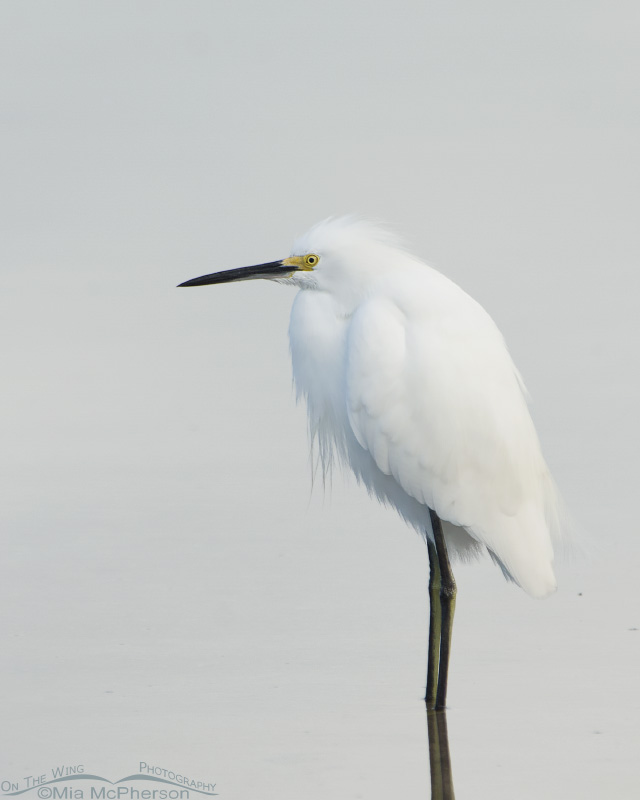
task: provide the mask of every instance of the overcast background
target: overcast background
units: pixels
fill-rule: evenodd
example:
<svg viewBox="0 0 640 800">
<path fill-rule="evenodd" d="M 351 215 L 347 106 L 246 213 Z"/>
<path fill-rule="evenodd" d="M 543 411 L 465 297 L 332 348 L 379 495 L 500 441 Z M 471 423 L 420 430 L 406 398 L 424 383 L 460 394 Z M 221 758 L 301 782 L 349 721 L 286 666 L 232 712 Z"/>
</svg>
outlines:
<svg viewBox="0 0 640 800">
<path fill-rule="evenodd" d="M 216 784 L 221 798 L 428 798 L 427 728 L 421 699 L 426 668 L 427 556 L 420 539 L 339 474 L 326 492 L 311 483 L 304 412 L 293 401 L 286 333 L 292 290 L 264 282 L 177 291 L 175 284 L 205 272 L 285 257 L 294 236 L 327 215 L 354 212 L 388 221 L 404 234 L 415 251 L 483 302 L 503 331 L 533 397 L 532 410 L 547 458 L 586 543 L 587 556 L 558 566 L 559 592 L 544 603 L 531 600 L 488 565 L 457 568 L 458 601 L 448 714 L 455 789 L 458 798 L 630 798 L 638 796 L 640 625 L 638 495 L 638 383 L 640 11 L 637 2 L 476 2 L 360 1 L 4 2 L 0 6 L 0 311 L 1 360 L 0 780 L 20 781 L 64 763 L 115 780 L 137 771 L 141 760 Z"/>
</svg>

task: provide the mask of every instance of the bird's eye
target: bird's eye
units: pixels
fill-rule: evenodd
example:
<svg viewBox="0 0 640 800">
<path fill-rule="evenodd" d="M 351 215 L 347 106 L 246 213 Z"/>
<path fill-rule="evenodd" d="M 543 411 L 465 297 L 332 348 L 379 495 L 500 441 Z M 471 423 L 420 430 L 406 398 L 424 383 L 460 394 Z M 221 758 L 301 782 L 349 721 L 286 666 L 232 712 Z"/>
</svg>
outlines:
<svg viewBox="0 0 640 800">
<path fill-rule="evenodd" d="M 307 254 L 304 259 L 304 263 L 306 267 L 312 268 L 316 266 L 319 260 L 319 256 L 312 254 Z"/>
</svg>

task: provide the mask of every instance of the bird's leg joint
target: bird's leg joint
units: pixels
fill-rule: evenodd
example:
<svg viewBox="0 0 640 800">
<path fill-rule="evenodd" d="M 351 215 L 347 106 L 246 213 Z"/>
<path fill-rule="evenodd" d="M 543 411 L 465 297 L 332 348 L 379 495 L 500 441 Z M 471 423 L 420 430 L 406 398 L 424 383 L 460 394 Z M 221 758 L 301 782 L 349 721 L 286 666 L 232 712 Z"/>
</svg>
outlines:
<svg viewBox="0 0 640 800">
<path fill-rule="evenodd" d="M 440 589 L 440 594 L 441 598 L 449 600 L 454 600 L 457 595 L 457 587 L 455 583 L 451 584 L 443 584 Z"/>
</svg>

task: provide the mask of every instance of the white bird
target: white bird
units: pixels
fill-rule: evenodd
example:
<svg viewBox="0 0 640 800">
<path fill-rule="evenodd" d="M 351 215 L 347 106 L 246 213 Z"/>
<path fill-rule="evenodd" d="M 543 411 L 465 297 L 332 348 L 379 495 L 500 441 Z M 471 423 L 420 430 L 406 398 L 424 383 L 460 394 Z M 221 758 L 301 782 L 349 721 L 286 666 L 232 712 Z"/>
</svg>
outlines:
<svg viewBox="0 0 640 800">
<path fill-rule="evenodd" d="M 289 331 L 294 380 L 298 395 L 306 400 L 310 426 L 325 471 L 336 460 L 350 467 L 356 477 L 377 499 L 392 506 L 427 539 L 430 567 L 430 623 L 426 702 L 429 708 L 444 709 L 456 588 L 447 553 L 465 561 L 487 551 L 506 576 L 534 597 L 544 597 L 555 590 L 553 538 L 560 536 L 558 495 L 543 456 L 526 401 L 526 391 L 499 330 L 487 312 L 455 283 L 401 248 L 391 233 L 369 222 L 347 217 L 322 221 L 295 242 L 290 257 L 265 264 L 213 273 L 185 282 L 180 286 L 200 286 L 262 277 L 298 287 L 291 314 Z"/>
</svg>

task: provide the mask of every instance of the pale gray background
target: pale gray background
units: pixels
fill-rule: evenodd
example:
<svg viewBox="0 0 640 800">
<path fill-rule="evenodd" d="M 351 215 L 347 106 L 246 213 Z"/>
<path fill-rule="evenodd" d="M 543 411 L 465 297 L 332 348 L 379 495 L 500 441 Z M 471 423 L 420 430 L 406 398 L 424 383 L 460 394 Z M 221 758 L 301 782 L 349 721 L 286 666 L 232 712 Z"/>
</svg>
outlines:
<svg viewBox="0 0 640 800">
<path fill-rule="evenodd" d="M 114 779 L 136 771 L 139 759 L 215 782 L 223 798 L 427 798 L 429 791 L 424 711 L 420 701 L 425 670 L 427 558 L 419 538 L 338 475 L 331 490 L 311 489 L 304 415 L 292 397 L 286 331 L 293 291 L 263 282 L 180 291 L 174 284 L 202 273 L 286 256 L 293 236 L 329 214 L 356 212 L 388 221 L 404 232 L 415 250 L 481 300 L 502 328 L 533 397 L 533 413 L 549 461 L 591 554 L 558 568 L 561 590 L 547 602 L 532 601 L 488 565 L 457 569 L 459 595 L 451 679 L 449 723 L 456 795 L 460 798 L 630 798 L 638 796 L 640 625 L 638 494 L 637 356 L 640 15 L 637 2 L 314 1 L 3 2 L 0 6 L 2 447 L 1 702 L 0 779 L 20 779 L 68 762 Z"/>
</svg>

